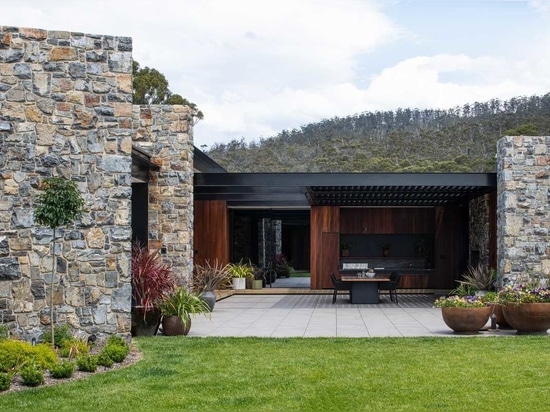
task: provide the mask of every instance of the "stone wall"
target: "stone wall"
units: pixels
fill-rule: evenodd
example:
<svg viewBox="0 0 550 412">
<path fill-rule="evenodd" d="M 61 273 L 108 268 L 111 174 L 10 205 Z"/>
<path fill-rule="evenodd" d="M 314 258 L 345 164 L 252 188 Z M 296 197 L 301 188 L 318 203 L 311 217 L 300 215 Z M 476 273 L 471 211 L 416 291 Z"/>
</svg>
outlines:
<svg viewBox="0 0 550 412">
<path fill-rule="evenodd" d="M 151 161 L 160 166 L 160 172 L 150 172 L 149 189 L 149 246 L 154 249 L 165 250 L 164 260 L 174 268 L 174 273 L 183 283 L 191 277 L 193 265 L 192 247 L 193 227 L 193 169 L 192 165 L 193 145 L 192 132 L 193 110 L 187 106 L 171 105 L 141 107 L 133 106 L 133 117 L 136 133 L 134 139 L 136 145 L 151 154 Z"/>
<path fill-rule="evenodd" d="M 152 161 L 161 166 L 160 172 L 150 172 L 150 246 L 165 249 L 164 259 L 174 267 L 176 275 L 184 279 L 192 273 L 192 229 L 193 225 L 192 190 L 192 110 L 183 106 L 161 106 L 141 107 L 132 105 L 132 42 L 130 38 L 0 26 L 0 322 L 10 325 L 12 334 L 27 340 L 39 336 L 50 323 L 49 304 L 52 257 L 52 230 L 34 225 L 33 208 L 45 177 L 61 176 L 74 181 L 85 200 L 86 214 L 74 225 L 57 231 L 64 241 L 55 251 L 57 270 L 53 290 L 56 323 L 69 323 L 80 335 L 116 333 L 126 335 L 130 334 L 131 293 L 130 261 L 131 249 L 131 153 L 134 142 L 152 154 Z"/>
<path fill-rule="evenodd" d="M 58 231 L 64 241 L 55 251 L 58 273 L 54 281 L 55 323 L 68 323 L 84 334 L 97 333 L 130 333 L 130 298 L 131 292 L 129 266 L 131 230 L 130 225 L 132 122 L 132 42 L 130 38 L 10 27 L 0 27 L 0 212 L 0 318 L 15 328 L 11 331 L 26 339 L 39 335 L 50 322 L 49 305 L 51 270 L 52 230 L 34 224 L 33 207 L 44 177 L 61 176 L 75 181 L 84 199 L 87 212 L 75 225 Z"/>
<path fill-rule="evenodd" d="M 550 186 L 550 136 L 531 137 L 523 136 L 505 136 L 498 142 L 497 165 L 498 192 L 497 209 L 498 274 L 504 284 L 513 284 L 528 278 L 533 280 L 550 275 L 550 204 L 549 200 Z"/>
</svg>

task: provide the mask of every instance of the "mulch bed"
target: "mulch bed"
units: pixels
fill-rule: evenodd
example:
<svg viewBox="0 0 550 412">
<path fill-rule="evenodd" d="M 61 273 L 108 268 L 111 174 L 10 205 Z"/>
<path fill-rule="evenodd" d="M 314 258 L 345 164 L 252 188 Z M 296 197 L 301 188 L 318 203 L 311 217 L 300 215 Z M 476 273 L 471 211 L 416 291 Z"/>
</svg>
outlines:
<svg viewBox="0 0 550 412">
<path fill-rule="evenodd" d="M 70 378 L 64 379 L 55 379 L 50 376 L 49 371 L 45 371 L 44 374 L 45 382 L 38 387 L 50 386 L 78 380 L 84 379 L 96 374 L 112 371 L 130 366 L 142 359 L 142 353 L 132 344 L 128 356 L 120 363 L 115 363 L 110 369 L 102 366 L 98 366 L 96 372 L 84 372 L 76 370 Z M 0 393 L 0 395 L 7 393 L 19 391 L 34 388 L 29 386 L 24 385 L 20 376 L 16 375 L 13 379 L 9 389 Z"/>
</svg>

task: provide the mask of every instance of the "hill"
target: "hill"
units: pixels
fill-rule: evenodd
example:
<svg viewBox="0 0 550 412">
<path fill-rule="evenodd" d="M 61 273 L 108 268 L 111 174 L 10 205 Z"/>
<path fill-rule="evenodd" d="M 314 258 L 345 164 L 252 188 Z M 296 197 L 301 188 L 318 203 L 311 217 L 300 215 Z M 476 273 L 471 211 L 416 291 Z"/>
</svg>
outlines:
<svg viewBox="0 0 550 412">
<path fill-rule="evenodd" d="M 542 96 L 518 97 L 505 101 L 495 99 L 482 103 L 477 102 L 446 110 L 432 109 L 425 110 L 400 108 L 395 111 L 366 112 L 341 118 L 337 117 L 306 125 L 297 129 L 281 131 L 278 135 L 248 144 L 242 140 L 234 140 L 226 144 L 216 144 L 206 153 L 230 172 L 487 172 L 494 171 L 494 158 L 497 140 L 504 135 L 550 135 L 550 93 Z"/>
</svg>

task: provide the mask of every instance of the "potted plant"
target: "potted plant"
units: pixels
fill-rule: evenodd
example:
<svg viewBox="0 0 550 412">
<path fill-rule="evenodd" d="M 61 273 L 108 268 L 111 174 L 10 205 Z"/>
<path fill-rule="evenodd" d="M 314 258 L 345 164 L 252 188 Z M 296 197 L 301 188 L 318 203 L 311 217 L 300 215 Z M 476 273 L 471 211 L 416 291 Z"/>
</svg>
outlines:
<svg viewBox="0 0 550 412">
<path fill-rule="evenodd" d="M 241 290 L 246 288 L 246 278 L 253 276 L 254 270 L 251 264 L 242 262 L 229 264 L 228 268 L 230 276 L 232 280 L 233 289 L 237 290 Z"/>
<path fill-rule="evenodd" d="M 452 329 L 454 333 L 469 334 L 476 334 L 487 322 L 491 313 L 491 307 L 486 304 L 482 297 L 476 296 L 463 296 L 454 295 L 446 297 L 442 297 L 436 300 L 434 306 L 442 308 L 442 316 L 445 323 Z"/>
<path fill-rule="evenodd" d="M 133 336 L 146 335 L 155 335 L 159 326 L 161 314 L 156 305 L 160 299 L 164 297 L 174 289 L 176 284 L 171 268 L 162 262 L 158 251 L 151 251 L 137 243 L 132 248 L 131 266 L 132 296 L 132 326 L 131 331 Z"/>
<path fill-rule="evenodd" d="M 509 285 L 498 292 L 498 300 L 503 306 L 503 314 L 505 319 L 512 328 L 517 330 L 517 334 L 546 334 L 550 326 L 550 290 L 545 286 L 540 286 L 520 284 L 516 286 Z"/>
<path fill-rule="evenodd" d="M 199 313 L 210 313 L 210 309 L 207 303 L 196 293 L 187 291 L 184 287 L 179 287 L 163 297 L 158 303 L 158 307 L 162 315 L 162 326 L 163 334 L 168 336 L 183 335 L 187 335 L 191 327 L 191 315 Z"/>
<path fill-rule="evenodd" d="M 381 243 L 380 245 L 382 248 L 382 256 L 387 257 L 390 255 L 390 247 L 391 247 L 390 243 Z"/>
<path fill-rule="evenodd" d="M 265 281 L 265 276 L 263 271 L 258 267 L 254 265 L 253 267 L 254 273 L 254 278 L 252 281 L 252 289 L 261 289 L 264 287 Z"/>
<path fill-rule="evenodd" d="M 483 297 L 484 301 L 492 308 L 491 316 L 491 320 L 495 322 L 500 328 L 510 329 L 510 326 L 504 317 L 503 310 L 503 305 L 499 301 L 499 297 L 497 291 L 488 291 Z"/>
<path fill-rule="evenodd" d="M 220 289 L 224 289 L 230 287 L 230 283 L 229 265 L 219 265 L 217 259 L 212 266 L 208 261 L 203 265 L 195 264 L 193 270 L 193 276 L 191 282 L 191 290 L 201 296 L 207 303 L 211 311 L 213 310 L 216 302 L 215 290 Z"/>
<path fill-rule="evenodd" d="M 350 254 L 351 247 L 351 243 L 343 240 L 341 240 L 340 244 L 341 256 L 344 257 L 348 257 Z"/>
<path fill-rule="evenodd" d="M 462 280 L 459 281 L 459 284 L 467 285 L 470 286 L 476 290 L 475 294 L 483 296 L 486 293 L 495 289 L 496 274 L 496 270 L 486 268 L 481 265 L 477 265 L 476 267 L 469 266 L 466 271 L 462 276 Z"/>
</svg>

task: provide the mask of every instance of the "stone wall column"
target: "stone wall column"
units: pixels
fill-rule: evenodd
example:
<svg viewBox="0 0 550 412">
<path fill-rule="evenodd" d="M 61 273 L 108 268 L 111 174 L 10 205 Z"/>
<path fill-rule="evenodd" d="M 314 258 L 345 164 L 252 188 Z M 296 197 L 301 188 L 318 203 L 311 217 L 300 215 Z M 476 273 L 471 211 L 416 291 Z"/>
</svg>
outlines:
<svg viewBox="0 0 550 412">
<path fill-rule="evenodd" d="M 193 265 L 192 245 L 193 231 L 193 143 L 192 132 L 193 110 L 186 106 L 176 105 L 154 105 L 150 106 L 134 106 L 134 121 L 137 127 L 137 132 L 134 138 L 134 143 L 152 155 L 150 160 L 161 167 L 159 172 L 151 172 L 149 183 L 149 248 L 164 250 L 163 259 L 172 266 L 175 275 L 183 282 L 191 277 Z"/>
<path fill-rule="evenodd" d="M 550 136 L 506 136 L 499 140 L 497 147 L 497 177 L 498 183 L 497 216 L 498 275 L 503 284 L 514 284 L 528 280 L 535 281 L 541 278 L 547 278 L 550 274 L 550 204 L 549 200 L 550 188 Z"/>
<path fill-rule="evenodd" d="M 55 323 L 69 323 L 78 334 L 130 334 L 130 302 L 131 292 L 129 266 L 131 233 L 130 222 L 132 125 L 132 38 L 0 26 L 0 321 L 7 323 L 14 334 L 24 339 L 39 337 L 52 320 L 49 316 L 49 294 L 54 293 Z M 35 225 L 33 214 L 34 204 L 46 177 L 61 176 L 74 181 L 85 200 L 86 214 L 73 226 L 57 230 L 63 241 L 55 250 L 57 269 L 53 291 L 50 287 L 52 256 L 52 230 Z"/>
</svg>

